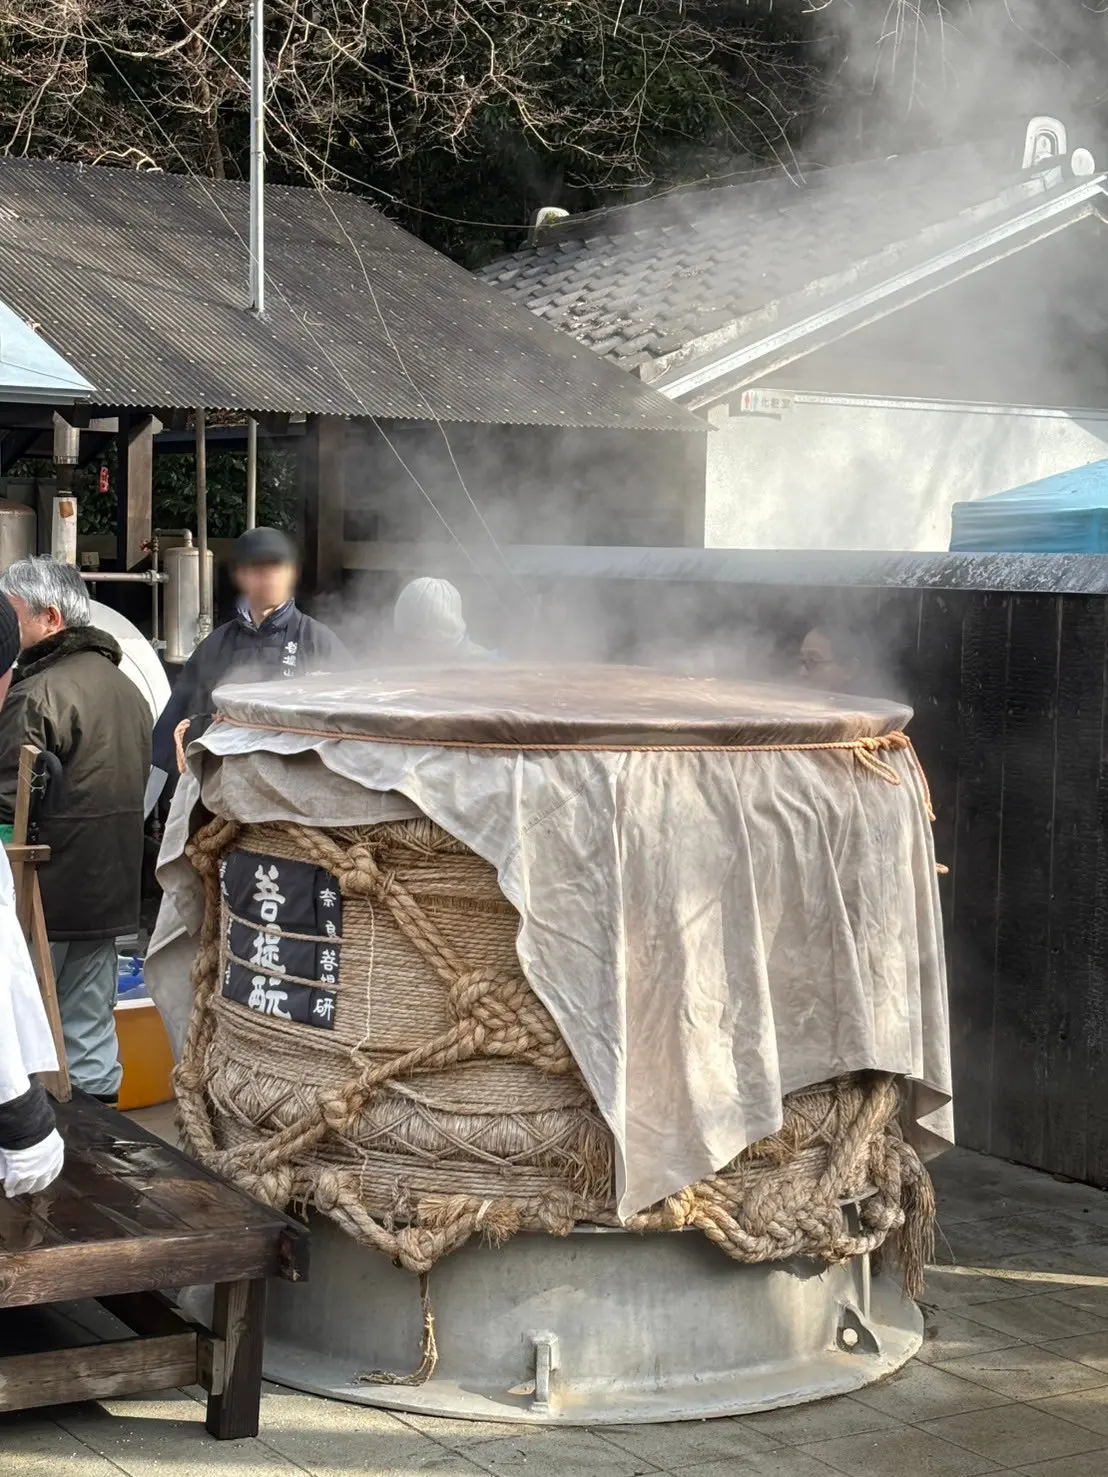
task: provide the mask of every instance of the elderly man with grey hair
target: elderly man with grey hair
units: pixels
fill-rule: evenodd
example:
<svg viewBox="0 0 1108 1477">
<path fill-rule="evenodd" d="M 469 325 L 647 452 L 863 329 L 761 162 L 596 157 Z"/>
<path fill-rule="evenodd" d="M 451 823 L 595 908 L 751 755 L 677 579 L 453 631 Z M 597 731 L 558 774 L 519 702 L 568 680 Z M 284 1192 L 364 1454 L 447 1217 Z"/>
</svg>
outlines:
<svg viewBox="0 0 1108 1477">
<path fill-rule="evenodd" d="M 113 637 L 91 625 L 87 591 L 76 569 L 43 556 L 16 561 L 0 578 L 0 586 L 19 618 L 21 654 L 8 697 L 0 713 L 0 822 L 12 821 L 21 746 L 29 744 L 58 756 L 62 780 L 39 836 L 52 855 L 41 873 L 43 906 L 53 959 L 69 1069 L 75 1085 L 108 1103 L 117 1099 L 121 1077 L 114 1021 L 117 970 L 115 937 L 135 931 L 139 917 L 143 847 L 143 800 L 151 756 L 151 713 L 136 686 L 120 671 L 121 651 Z"/>
</svg>

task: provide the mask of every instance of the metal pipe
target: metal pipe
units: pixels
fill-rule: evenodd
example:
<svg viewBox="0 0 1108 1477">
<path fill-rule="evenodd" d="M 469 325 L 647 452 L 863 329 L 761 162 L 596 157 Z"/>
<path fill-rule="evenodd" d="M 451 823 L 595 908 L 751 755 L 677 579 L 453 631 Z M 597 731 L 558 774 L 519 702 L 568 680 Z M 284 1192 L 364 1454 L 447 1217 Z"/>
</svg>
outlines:
<svg viewBox="0 0 1108 1477">
<path fill-rule="evenodd" d="M 92 586 L 102 582 L 127 583 L 145 583 L 153 585 L 168 583 L 168 575 L 152 570 L 140 572 L 80 571 L 80 577 Z"/>
<path fill-rule="evenodd" d="M 160 549 L 158 537 L 152 535 L 149 545 L 151 557 L 151 572 L 153 576 L 151 595 L 152 600 L 151 617 L 151 644 L 156 651 L 160 649 L 162 643 L 160 637 L 160 608 L 156 583 L 167 582 L 167 577 L 159 578 L 159 563 Z"/>
<path fill-rule="evenodd" d="M 264 0 L 251 0 L 250 13 L 251 32 L 250 53 L 250 309 L 260 316 L 265 310 L 264 265 L 264 190 L 265 144 L 264 59 Z"/>
<path fill-rule="evenodd" d="M 252 530 L 256 525 L 257 481 L 257 421 L 251 416 L 247 424 L 247 471 L 245 527 Z"/>
<path fill-rule="evenodd" d="M 206 462 L 206 416 L 203 407 L 195 410 L 195 455 L 196 477 L 197 539 L 200 565 L 200 604 L 198 624 L 198 640 L 203 640 L 213 629 L 213 612 L 211 583 L 208 577 L 208 528 Z"/>
<path fill-rule="evenodd" d="M 53 558 L 59 562 L 71 565 L 77 565 L 77 501 L 70 493 L 53 497 L 50 551 Z"/>
<path fill-rule="evenodd" d="M 862 1292 L 861 1290 L 862 1314 L 867 1321 L 872 1317 L 872 1266 L 869 1252 L 862 1254 L 861 1262 Z"/>
</svg>

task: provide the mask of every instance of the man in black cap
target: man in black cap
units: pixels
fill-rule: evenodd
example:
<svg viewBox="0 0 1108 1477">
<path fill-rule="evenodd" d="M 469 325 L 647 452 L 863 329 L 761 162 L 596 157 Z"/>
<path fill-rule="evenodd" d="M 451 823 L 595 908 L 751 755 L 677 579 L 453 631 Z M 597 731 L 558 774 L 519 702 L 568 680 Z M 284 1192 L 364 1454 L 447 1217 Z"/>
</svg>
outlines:
<svg viewBox="0 0 1108 1477">
<path fill-rule="evenodd" d="M 298 571 L 298 554 L 292 541 L 278 529 L 260 527 L 245 532 L 236 542 L 233 573 L 239 596 L 236 618 L 218 627 L 198 645 L 183 668 L 172 695 L 155 728 L 153 766 L 168 775 L 176 772 L 174 733 L 181 721 L 190 720 L 188 738 L 195 738 L 207 727 L 213 714 L 213 691 L 227 680 L 258 681 L 278 677 L 286 679 L 339 666 L 345 660 L 344 648 L 329 628 L 300 611 L 294 600 Z"/>
</svg>

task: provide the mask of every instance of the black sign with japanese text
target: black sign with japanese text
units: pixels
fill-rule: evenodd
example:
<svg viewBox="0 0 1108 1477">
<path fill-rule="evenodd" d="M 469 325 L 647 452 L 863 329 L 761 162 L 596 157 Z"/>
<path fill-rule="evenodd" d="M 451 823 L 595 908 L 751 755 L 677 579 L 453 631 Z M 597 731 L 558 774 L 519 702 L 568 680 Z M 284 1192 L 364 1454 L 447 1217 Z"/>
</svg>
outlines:
<svg viewBox="0 0 1108 1477">
<path fill-rule="evenodd" d="M 258 973 L 230 961 L 226 967 L 222 992 L 224 997 L 263 1015 L 318 1028 L 334 1030 L 336 997 L 333 991 L 296 984 L 280 977 Z"/>
<path fill-rule="evenodd" d="M 288 938 L 267 927 L 260 927 L 232 921 L 229 926 L 228 952 L 239 960 L 262 972 L 289 975 L 331 986 L 338 985 L 340 948 L 336 943 Z"/>
<path fill-rule="evenodd" d="M 231 852 L 220 866 L 223 896 L 230 915 L 226 942 L 229 955 L 222 988 L 223 996 L 262 1014 L 333 1031 L 337 998 L 333 990 L 321 987 L 338 985 L 342 912 L 342 901 L 337 882 L 328 872 L 309 863 L 246 852 Z M 286 979 L 286 975 L 319 982 L 319 987 Z M 288 933 L 313 935 L 307 938 L 289 938 Z"/>
<path fill-rule="evenodd" d="M 342 929 L 342 900 L 336 879 L 325 870 L 309 863 L 246 852 L 232 851 L 220 864 L 223 896 L 231 913 L 264 927 L 268 925 L 287 932 L 312 934 L 327 938 L 340 936 Z"/>
</svg>

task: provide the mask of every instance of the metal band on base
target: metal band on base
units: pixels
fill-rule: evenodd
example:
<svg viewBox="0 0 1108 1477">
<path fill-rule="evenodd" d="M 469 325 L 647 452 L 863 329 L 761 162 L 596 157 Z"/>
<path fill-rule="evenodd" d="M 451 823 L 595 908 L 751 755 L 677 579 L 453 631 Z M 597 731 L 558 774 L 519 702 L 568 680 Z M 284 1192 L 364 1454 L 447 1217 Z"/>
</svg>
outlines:
<svg viewBox="0 0 1108 1477">
<path fill-rule="evenodd" d="M 495 1250 L 474 1241 L 437 1264 L 428 1276 L 438 1358 L 434 1372 L 423 1384 L 366 1383 L 368 1372 L 388 1370 L 402 1376 L 420 1367 L 424 1316 L 417 1279 L 362 1248 L 322 1216 L 314 1216 L 311 1288 L 276 1285 L 271 1299 L 265 1374 L 276 1383 L 345 1401 L 449 1417 L 540 1424 L 588 1425 L 697 1419 L 765 1410 L 850 1392 L 890 1374 L 915 1354 L 922 1342 L 922 1318 L 893 1275 L 871 1274 L 868 1256 L 833 1267 L 806 1260 L 757 1265 L 732 1263 L 699 1235 L 577 1230 L 564 1239 L 524 1233 Z"/>
</svg>

